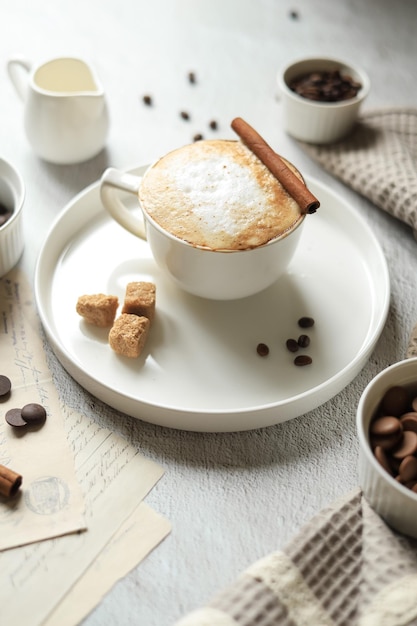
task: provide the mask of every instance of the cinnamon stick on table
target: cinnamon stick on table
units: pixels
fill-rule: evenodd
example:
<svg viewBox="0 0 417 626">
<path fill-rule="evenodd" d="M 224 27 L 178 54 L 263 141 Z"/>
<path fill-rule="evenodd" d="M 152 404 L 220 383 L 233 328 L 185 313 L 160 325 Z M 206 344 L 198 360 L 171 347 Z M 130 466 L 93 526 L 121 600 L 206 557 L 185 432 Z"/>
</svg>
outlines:
<svg viewBox="0 0 417 626">
<path fill-rule="evenodd" d="M 282 159 L 250 125 L 241 118 L 235 118 L 231 124 L 232 128 L 246 145 L 261 161 L 270 171 L 298 204 L 302 214 L 313 213 L 317 210 L 320 205 L 318 200 L 309 190 L 302 180 L 297 177 Z"/>
<path fill-rule="evenodd" d="M 0 494 L 6 497 L 10 497 L 15 496 L 22 483 L 22 476 L 10 469 L 0 464 Z"/>
</svg>

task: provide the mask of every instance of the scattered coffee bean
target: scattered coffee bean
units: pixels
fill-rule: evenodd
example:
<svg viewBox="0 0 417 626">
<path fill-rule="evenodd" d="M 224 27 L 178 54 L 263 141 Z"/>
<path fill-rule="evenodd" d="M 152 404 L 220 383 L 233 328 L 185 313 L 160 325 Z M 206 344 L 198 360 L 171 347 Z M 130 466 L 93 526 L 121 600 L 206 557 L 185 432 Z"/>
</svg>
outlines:
<svg viewBox="0 0 417 626">
<path fill-rule="evenodd" d="M 21 409 L 17 408 L 14 408 L 7 411 L 5 417 L 6 422 L 10 425 L 14 427 L 23 427 L 27 425 L 27 424 L 23 419 L 21 413 Z"/>
<path fill-rule="evenodd" d="M 143 97 L 143 101 L 145 105 L 150 106 L 152 106 L 153 102 L 153 100 L 151 96 L 149 95 L 144 95 Z"/>
<path fill-rule="evenodd" d="M 299 348 L 299 344 L 298 343 L 295 339 L 291 338 L 289 338 L 288 340 L 287 338 L 286 345 L 287 349 L 291 352 L 297 352 Z"/>
<path fill-rule="evenodd" d="M 299 347 L 303 348 L 307 348 L 310 344 L 310 339 L 308 335 L 303 334 L 301 335 L 300 335 L 297 341 Z"/>
<path fill-rule="evenodd" d="M 216 130 L 218 129 L 218 125 L 216 121 L 217 120 L 212 120 L 211 122 L 210 120 L 209 126 L 212 130 Z"/>
<path fill-rule="evenodd" d="M 350 76 L 341 74 L 338 69 L 333 71 L 316 71 L 294 78 L 289 84 L 290 89 L 302 97 L 312 100 L 326 102 L 336 102 L 354 98 L 362 87 L 362 85 L 356 81 Z"/>
<path fill-rule="evenodd" d="M 199 133 L 198 133 L 194 135 L 193 140 L 194 141 L 199 141 L 203 139 L 203 135 Z"/>
<path fill-rule="evenodd" d="M 290 18 L 295 20 L 299 19 L 299 15 L 298 11 L 294 10 L 291 10 L 289 16 L 290 14 Z"/>
<path fill-rule="evenodd" d="M 409 489 L 417 493 L 417 413 L 413 404 L 415 397 L 410 398 L 406 387 L 397 385 L 390 388 L 386 391 L 371 422 L 369 431 L 371 447 L 378 462 L 395 480 Z"/>
<path fill-rule="evenodd" d="M 46 412 L 43 406 L 39 404 L 33 403 L 29 403 L 22 408 L 21 413 L 22 418 L 28 425 L 32 425 L 43 423 L 46 419 Z"/>
<path fill-rule="evenodd" d="M 315 322 L 314 323 L 314 319 L 310 317 L 304 316 L 305 317 L 301 317 L 298 321 L 298 325 L 302 328 L 308 328 L 313 326 Z"/>
<path fill-rule="evenodd" d="M 12 215 L 12 211 L 2 204 L 0 202 L 0 227 L 4 225 L 10 218 Z"/>
<path fill-rule="evenodd" d="M 0 375 L 0 400 L 4 400 L 5 399 L 9 396 L 11 389 L 11 383 L 10 379 L 6 376 L 4 375 Z"/>
<path fill-rule="evenodd" d="M 195 84 L 196 82 L 196 76 L 194 72 L 190 71 L 188 74 L 188 80 L 191 84 Z"/>
<path fill-rule="evenodd" d="M 257 346 L 257 351 L 258 355 L 264 357 L 268 355 L 269 353 L 269 347 L 264 343 L 259 343 Z"/>
<path fill-rule="evenodd" d="M 309 365 L 312 363 L 312 359 L 310 356 L 306 355 L 298 355 L 294 360 L 294 364 L 297 366 L 304 366 Z"/>
<path fill-rule="evenodd" d="M 185 111 L 181 111 L 180 114 L 181 118 L 185 120 L 189 120 L 190 118 L 190 117 L 189 113 Z"/>
</svg>

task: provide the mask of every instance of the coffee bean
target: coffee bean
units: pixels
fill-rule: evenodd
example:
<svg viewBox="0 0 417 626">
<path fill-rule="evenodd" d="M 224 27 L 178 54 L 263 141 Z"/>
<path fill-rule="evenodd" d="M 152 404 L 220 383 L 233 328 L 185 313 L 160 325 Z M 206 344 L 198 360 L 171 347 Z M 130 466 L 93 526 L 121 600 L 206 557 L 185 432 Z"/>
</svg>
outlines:
<svg viewBox="0 0 417 626">
<path fill-rule="evenodd" d="M 198 133 L 194 135 L 193 139 L 194 143 L 195 141 L 199 141 L 203 139 L 203 135 L 199 133 Z"/>
<path fill-rule="evenodd" d="M 181 118 L 185 120 L 189 120 L 190 119 L 190 115 L 185 111 L 181 111 L 180 114 Z"/>
<path fill-rule="evenodd" d="M 341 74 L 338 69 L 333 71 L 317 71 L 302 75 L 295 78 L 289 83 L 289 88 L 302 97 L 313 100 L 327 102 L 336 102 L 354 98 L 362 87 L 362 85 L 356 81 L 350 76 Z"/>
<path fill-rule="evenodd" d="M 295 339 L 291 338 L 288 338 L 286 342 L 286 346 L 289 351 L 295 353 L 293 352 L 297 352 L 299 348 L 299 344 L 298 343 Z"/>
<path fill-rule="evenodd" d="M 304 335 L 300 335 L 297 342 L 300 347 L 303 348 L 307 348 L 310 344 L 310 339 L 308 335 L 302 334 Z"/>
<path fill-rule="evenodd" d="M 25 421 L 23 419 L 21 413 L 21 409 L 17 408 L 14 408 L 7 411 L 5 417 L 6 422 L 10 425 L 14 427 L 23 427 L 27 425 Z"/>
<path fill-rule="evenodd" d="M 21 413 L 22 418 L 28 425 L 32 425 L 43 423 L 46 419 L 46 412 L 43 406 L 39 404 L 33 403 L 29 403 L 22 408 Z"/>
<path fill-rule="evenodd" d="M 304 366 L 309 365 L 312 363 L 312 359 L 310 356 L 306 355 L 298 355 L 294 360 L 294 364 L 297 366 Z"/>
<path fill-rule="evenodd" d="M 196 82 L 196 76 L 194 72 L 190 71 L 188 74 L 188 80 L 191 84 L 195 84 Z"/>
<path fill-rule="evenodd" d="M 0 375 L 0 400 L 4 400 L 5 399 L 9 396 L 11 389 L 11 383 L 10 379 L 6 376 L 4 375 Z"/>
<path fill-rule="evenodd" d="M 313 326 L 314 324 L 314 319 L 310 317 L 304 316 L 305 317 L 301 317 L 298 321 L 298 325 L 303 328 L 308 328 Z"/>
<path fill-rule="evenodd" d="M 257 351 L 258 355 L 264 357 L 268 355 L 269 353 L 269 348 L 266 344 L 262 343 L 259 343 L 257 346 Z"/>
<path fill-rule="evenodd" d="M 213 121 L 210 121 L 209 126 L 212 130 L 216 130 L 218 129 L 218 125 L 216 121 L 215 120 L 211 120 Z"/>
<path fill-rule="evenodd" d="M 153 102 L 152 97 L 149 95 L 144 95 L 143 97 L 143 101 L 145 105 L 150 106 L 152 106 Z"/>
</svg>

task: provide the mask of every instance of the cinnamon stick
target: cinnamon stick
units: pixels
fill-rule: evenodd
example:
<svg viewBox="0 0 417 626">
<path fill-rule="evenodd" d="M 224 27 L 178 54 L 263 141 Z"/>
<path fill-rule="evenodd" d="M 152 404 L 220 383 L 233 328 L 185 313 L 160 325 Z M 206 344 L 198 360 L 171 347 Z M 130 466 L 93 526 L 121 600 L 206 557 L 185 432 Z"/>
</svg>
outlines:
<svg viewBox="0 0 417 626">
<path fill-rule="evenodd" d="M 10 469 L 0 464 L 0 494 L 6 497 L 10 497 L 15 496 L 22 483 L 22 476 Z"/>
<path fill-rule="evenodd" d="M 298 178 L 286 164 L 283 160 L 249 124 L 239 117 L 233 120 L 231 124 L 232 128 L 246 145 L 261 161 L 277 179 L 299 206 L 302 214 L 313 213 L 319 208 L 320 204 L 318 200 L 309 190 L 302 180 Z"/>
</svg>

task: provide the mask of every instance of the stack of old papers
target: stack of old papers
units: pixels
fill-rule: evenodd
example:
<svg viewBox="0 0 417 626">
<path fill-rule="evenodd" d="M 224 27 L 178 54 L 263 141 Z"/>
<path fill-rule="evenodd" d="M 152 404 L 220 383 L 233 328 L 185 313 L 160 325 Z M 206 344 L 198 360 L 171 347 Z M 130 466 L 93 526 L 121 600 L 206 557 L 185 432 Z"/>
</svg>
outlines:
<svg viewBox="0 0 417 626">
<path fill-rule="evenodd" d="M 44 353 L 38 320 L 31 291 L 25 278 L 20 271 L 14 270 L 0 281 L 1 346 L 0 371 L 12 380 L 12 393 L 1 405 L 2 412 L 34 402 L 46 407 L 48 418 L 41 429 L 15 429 L 0 419 L 0 463 L 23 475 L 22 489 L 17 497 L 9 499 L 0 496 L 0 602 L 2 606 L 1 623 L 61 626 L 77 624 L 95 607 L 111 587 L 141 561 L 170 532 L 170 524 L 142 501 L 162 476 L 163 468 L 141 456 L 135 447 L 116 434 L 60 403 Z"/>
</svg>

